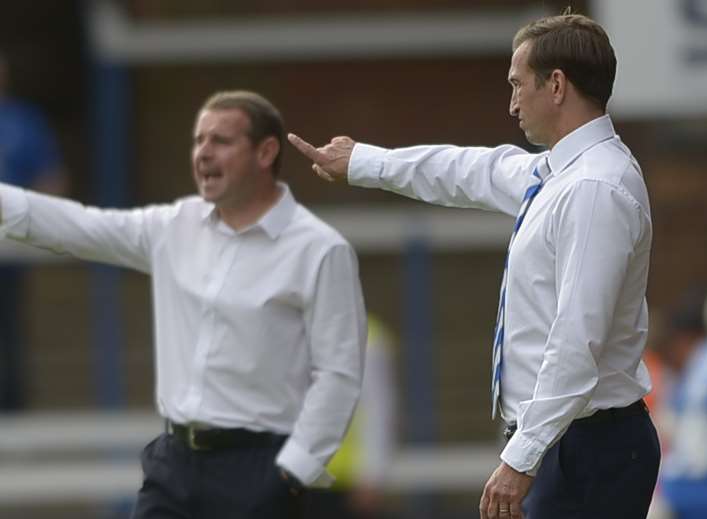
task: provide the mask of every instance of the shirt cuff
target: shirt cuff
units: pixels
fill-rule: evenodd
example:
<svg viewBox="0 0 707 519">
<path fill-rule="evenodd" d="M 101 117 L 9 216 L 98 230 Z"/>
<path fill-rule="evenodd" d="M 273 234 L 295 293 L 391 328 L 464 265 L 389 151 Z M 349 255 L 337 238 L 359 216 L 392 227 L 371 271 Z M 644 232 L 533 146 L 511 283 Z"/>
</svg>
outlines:
<svg viewBox="0 0 707 519">
<path fill-rule="evenodd" d="M 355 186 L 373 188 L 381 187 L 380 178 L 383 167 L 383 156 L 388 150 L 384 148 L 366 144 L 356 143 L 349 161 L 348 174 L 348 183 Z"/>
<path fill-rule="evenodd" d="M 29 206 L 26 193 L 23 189 L 4 184 L 0 184 L 0 239 L 4 238 L 8 236 L 15 238 L 25 238 L 29 229 L 29 222 L 27 218 L 24 218 L 28 212 Z"/>
<path fill-rule="evenodd" d="M 520 430 L 515 433 L 501 453 L 501 460 L 514 469 L 520 472 L 534 475 L 539 467 L 546 450 L 545 446 L 541 445 L 536 439 L 528 438 Z"/>
<path fill-rule="evenodd" d="M 334 482 L 334 478 L 329 474 L 321 463 L 308 452 L 291 439 L 289 439 L 281 450 L 276 459 L 276 464 L 290 472 L 304 485 L 308 487 L 323 488 L 329 487 Z"/>
</svg>

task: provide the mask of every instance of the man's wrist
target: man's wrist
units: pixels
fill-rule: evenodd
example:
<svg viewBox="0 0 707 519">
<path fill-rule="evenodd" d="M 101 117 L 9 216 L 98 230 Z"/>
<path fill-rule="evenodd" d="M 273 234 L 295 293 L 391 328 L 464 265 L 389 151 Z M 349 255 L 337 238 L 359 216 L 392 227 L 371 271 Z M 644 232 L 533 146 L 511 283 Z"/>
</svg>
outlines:
<svg viewBox="0 0 707 519">
<path fill-rule="evenodd" d="M 513 471 L 519 474 L 534 478 L 535 477 L 537 473 L 537 469 L 535 467 L 529 470 L 523 471 L 517 469 L 506 462 L 504 461 L 501 462 Z"/>
</svg>

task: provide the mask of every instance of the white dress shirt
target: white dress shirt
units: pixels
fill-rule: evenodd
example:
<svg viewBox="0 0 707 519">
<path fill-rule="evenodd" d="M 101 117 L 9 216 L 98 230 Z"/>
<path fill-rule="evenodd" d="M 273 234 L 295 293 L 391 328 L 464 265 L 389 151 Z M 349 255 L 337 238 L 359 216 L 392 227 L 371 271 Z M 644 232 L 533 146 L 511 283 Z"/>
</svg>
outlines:
<svg viewBox="0 0 707 519">
<path fill-rule="evenodd" d="M 652 230 L 648 196 L 640 168 L 626 146 L 619 139 L 608 116 L 602 116 L 577 129 L 558 142 L 549 153 L 532 154 L 514 146 L 462 148 L 451 146 L 421 146 L 390 150 L 357 143 L 349 165 L 348 180 L 353 185 L 381 188 L 438 205 L 490 209 L 517 216 L 525 189 L 533 182 L 531 174 L 540 161 L 548 160 L 551 171 L 544 180 L 544 186 L 531 205 L 516 238 L 509 256 L 501 389 L 501 415 L 507 423 L 517 423 L 518 430 L 501 454 L 502 460 L 521 472 L 536 470 L 545 452 L 564 432 L 572 420 L 593 414 L 596 410 L 630 405 L 651 390 L 648 372 L 641 359 L 646 339 L 648 320 L 645 298 Z"/>
<path fill-rule="evenodd" d="M 0 184 L 0 201 L 3 221 L 0 235 L 85 259 L 132 268 L 151 275 L 155 317 L 156 399 L 160 414 L 177 423 L 197 423 L 215 427 L 242 428 L 291 435 L 277 457 L 277 463 L 291 471 L 306 485 L 325 486 L 332 482 L 324 467 L 342 440 L 360 392 L 366 336 L 366 322 L 356 257 L 350 245 L 335 231 L 296 202 L 285 184 L 278 184 L 282 194 L 278 202 L 254 225 L 238 233 L 220 220 L 214 206 L 193 195 L 171 204 L 128 210 L 102 210 Z"/>
</svg>

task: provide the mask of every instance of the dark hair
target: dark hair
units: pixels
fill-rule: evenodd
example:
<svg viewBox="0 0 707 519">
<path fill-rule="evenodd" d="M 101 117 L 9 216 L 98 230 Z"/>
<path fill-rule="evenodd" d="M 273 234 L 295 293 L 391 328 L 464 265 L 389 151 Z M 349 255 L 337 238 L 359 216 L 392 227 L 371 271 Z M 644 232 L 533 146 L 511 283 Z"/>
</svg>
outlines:
<svg viewBox="0 0 707 519">
<path fill-rule="evenodd" d="M 235 109 L 243 111 L 248 117 L 250 121 L 250 129 L 247 135 L 255 146 L 268 137 L 273 136 L 277 138 L 280 149 L 273 163 L 272 174 L 276 177 L 280 170 L 284 141 L 284 123 L 281 115 L 272 103 L 262 96 L 253 92 L 242 90 L 235 90 L 215 93 L 205 101 L 200 111 L 229 110 Z"/>
<path fill-rule="evenodd" d="M 595 102 L 602 110 L 606 110 L 606 106 L 612 92 L 616 71 L 616 57 L 606 32 L 599 24 L 584 15 L 564 14 L 545 18 L 532 22 L 519 30 L 513 39 L 513 52 L 526 41 L 532 41 L 532 47 L 529 52 L 528 65 L 536 73 L 536 82 L 540 87 L 555 69 L 561 69 L 569 81 L 587 98 Z"/>
</svg>

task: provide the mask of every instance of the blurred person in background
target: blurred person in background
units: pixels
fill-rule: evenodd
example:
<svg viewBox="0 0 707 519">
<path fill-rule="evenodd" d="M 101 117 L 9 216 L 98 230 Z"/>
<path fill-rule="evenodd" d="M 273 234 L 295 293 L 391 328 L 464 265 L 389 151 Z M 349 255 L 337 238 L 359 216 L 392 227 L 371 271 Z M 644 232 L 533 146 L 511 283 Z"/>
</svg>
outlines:
<svg viewBox="0 0 707 519">
<path fill-rule="evenodd" d="M 66 179 L 54 134 L 41 112 L 33 105 L 10 96 L 10 72 L 7 58 L 0 52 L 0 181 L 18 186 L 61 196 L 66 190 Z M 23 409 L 27 404 L 23 329 L 24 270 L 21 265 L 8 263 L 6 259 L 0 258 L 0 286 L 3 292 L 0 301 L 0 412 L 13 412 Z"/>
<path fill-rule="evenodd" d="M 366 337 L 366 318 L 354 250 L 338 233 L 296 202 L 287 185 L 278 181 L 284 132 L 282 119 L 276 108 L 260 95 L 242 90 L 215 94 L 198 110 L 193 131 L 192 174 L 199 193 L 168 204 L 125 210 L 105 210 L 0 183 L 0 236 L 89 260 L 131 268 L 151 275 L 155 322 L 156 404 L 166 423 L 166 431 L 146 446 L 141 457 L 144 478 L 133 514 L 134 519 L 170 518 L 181 519 L 293 519 L 300 516 L 304 486 L 327 486 L 333 480 L 324 467 L 341 443 L 360 393 Z"/>
<path fill-rule="evenodd" d="M 331 489 L 314 490 L 307 495 L 306 515 L 307 519 L 381 519 L 384 513 L 384 483 L 397 448 L 396 435 L 396 388 L 393 361 L 393 334 L 381 319 L 368 313 L 368 338 L 363 382 L 360 401 L 342 446 L 329 464 L 328 469 L 336 479 Z"/>
<path fill-rule="evenodd" d="M 650 375 L 652 386 L 651 392 L 645 398 L 645 402 L 655 421 L 656 414 L 661 413 L 661 407 L 664 396 L 665 370 L 662 360 L 654 348 L 646 348 L 643 358 Z"/>
<path fill-rule="evenodd" d="M 616 133 L 606 109 L 616 74 L 616 56 L 604 29 L 586 16 L 566 14 L 544 18 L 523 27 L 515 36 L 508 80 L 511 86 L 510 115 L 516 117 L 529 142 L 550 150 L 533 154 L 511 144 L 494 147 L 419 146 L 391 150 L 355 142 L 347 137 L 335 137 L 328 145 L 317 149 L 293 134 L 289 141 L 314 162 L 313 170 L 326 180 L 347 180 L 351 185 L 384 189 L 434 204 L 497 210 L 516 217 L 500 294 L 498 317 L 493 347 L 492 408 L 506 422 L 508 442 L 501 455 L 502 462 L 485 486 L 480 505 L 481 518 L 562 518 L 643 519 L 646 515 L 657 478 L 660 450 L 656 431 L 642 398 L 651 390 L 650 378 L 642 359 L 649 324 L 645 297 L 652 235 L 649 199 L 640 166 Z"/>
<path fill-rule="evenodd" d="M 666 326 L 662 313 L 655 309 L 651 313 L 650 319 L 651 323 L 646 349 L 644 353 L 643 360 L 649 372 L 652 386 L 651 392 L 644 399 L 656 428 L 663 458 L 666 453 L 666 446 L 664 433 L 666 410 L 666 392 L 671 385 L 672 375 L 664 362 L 660 352 L 660 347 L 665 338 Z M 661 496 L 660 479 L 656 486 L 646 519 L 670 519 L 671 517 Z"/>
<path fill-rule="evenodd" d="M 707 515 L 707 339 L 705 331 L 707 324 L 707 290 L 703 287 L 691 289 L 684 293 L 671 315 L 668 334 L 659 351 L 667 366 L 672 372 L 672 382 L 667 392 L 664 417 L 660 431 L 666 447 L 666 454 L 659 478 L 660 495 L 663 503 L 669 514 L 663 516 L 675 519 L 704 519 Z"/>
</svg>

